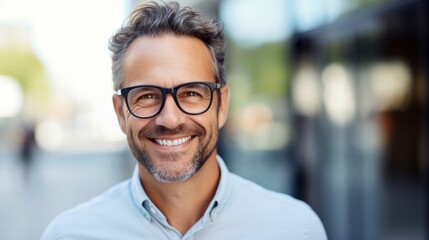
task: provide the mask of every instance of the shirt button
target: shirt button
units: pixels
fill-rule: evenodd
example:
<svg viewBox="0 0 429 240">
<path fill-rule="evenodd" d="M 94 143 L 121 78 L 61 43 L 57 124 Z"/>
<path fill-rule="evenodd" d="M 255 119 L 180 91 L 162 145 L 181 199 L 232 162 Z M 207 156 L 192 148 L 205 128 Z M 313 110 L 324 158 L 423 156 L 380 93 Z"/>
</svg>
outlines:
<svg viewBox="0 0 429 240">
<path fill-rule="evenodd" d="M 157 214 L 157 212 L 155 208 L 151 207 L 150 206 L 150 210 L 153 214 Z"/>
</svg>

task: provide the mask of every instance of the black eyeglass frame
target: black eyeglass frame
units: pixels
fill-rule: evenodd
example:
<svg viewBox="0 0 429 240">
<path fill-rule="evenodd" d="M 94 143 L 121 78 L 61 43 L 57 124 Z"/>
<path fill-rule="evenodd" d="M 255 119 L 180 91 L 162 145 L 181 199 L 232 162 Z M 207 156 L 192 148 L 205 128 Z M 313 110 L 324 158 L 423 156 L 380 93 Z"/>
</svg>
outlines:
<svg viewBox="0 0 429 240">
<path fill-rule="evenodd" d="M 226 83 L 208 82 L 204 82 L 198 81 L 196 82 L 190 82 L 178 85 L 172 88 L 165 88 L 153 85 L 139 85 L 122 88 L 117 90 L 117 94 L 125 99 L 126 104 L 129 111 L 134 117 L 142 119 L 146 119 L 151 118 L 159 114 L 162 110 L 165 104 L 166 94 L 171 94 L 177 106 L 183 113 L 191 115 L 199 115 L 204 113 L 208 111 L 212 104 L 214 91 L 223 87 L 227 84 Z M 130 108 L 128 101 L 128 95 L 130 91 L 136 88 L 140 88 L 143 87 L 150 87 L 155 88 L 160 90 L 162 94 L 161 104 L 158 111 L 151 116 L 143 117 L 137 115 L 133 113 Z M 210 88 L 211 96 L 210 101 L 208 107 L 204 111 L 196 113 L 190 113 L 184 110 L 180 105 L 176 95 L 178 89 L 184 86 L 190 85 L 193 84 L 203 84 Z"/>
</svg>

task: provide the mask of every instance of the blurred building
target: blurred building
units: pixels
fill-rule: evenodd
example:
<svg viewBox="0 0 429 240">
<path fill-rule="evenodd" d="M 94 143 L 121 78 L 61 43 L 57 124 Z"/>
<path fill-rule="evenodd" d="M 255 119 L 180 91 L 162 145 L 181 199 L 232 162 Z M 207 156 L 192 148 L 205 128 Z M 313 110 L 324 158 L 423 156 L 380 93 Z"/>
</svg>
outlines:
<svg viewBox="0 0 429 240">
<path fill-rule="evenodd" d="M 355 5 L 336 20 L 306 31 L 297 31 L 290 40 L 290 61 L 293 70 L 291 76 L 291 107 L 293 111 L 293 144 L 290 149 L 290 156 L 295 160 L 299 181 L 297 196 L 308 201 L 320 215 L 331 239 L 426 239 L 428 219 L 427 203 L 428 145 L 428 56 L 427 52 L 428 30 L 428 9 L 425 1 L 409 0 L 390 1 L 354 1 Z"/>
</svg>

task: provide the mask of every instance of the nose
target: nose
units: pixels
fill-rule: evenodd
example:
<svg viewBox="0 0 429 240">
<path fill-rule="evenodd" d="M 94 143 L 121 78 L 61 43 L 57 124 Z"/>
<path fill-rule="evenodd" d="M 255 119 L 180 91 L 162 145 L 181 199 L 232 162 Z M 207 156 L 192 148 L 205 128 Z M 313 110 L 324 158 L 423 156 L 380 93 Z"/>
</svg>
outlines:
<svg viewBox="0 0 429 240">
<path fill-rule="evenodd" d="M 170 94 L 166 96 L 165 104 L 161 112 L 156 116 L 155 122 L 158 126 L 159 125 L 163 126 L 169 129 L 174 129 L 183 124 L 185 120 L 184 113 L 179 109 L 174 100 L 173 96 Z"/>
</svg>

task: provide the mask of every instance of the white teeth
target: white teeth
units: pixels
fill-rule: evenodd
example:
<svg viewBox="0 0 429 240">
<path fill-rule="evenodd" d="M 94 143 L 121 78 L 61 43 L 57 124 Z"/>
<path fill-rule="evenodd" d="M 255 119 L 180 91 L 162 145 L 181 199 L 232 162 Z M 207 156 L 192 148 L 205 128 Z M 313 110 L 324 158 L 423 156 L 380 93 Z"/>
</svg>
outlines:
<svg viewBox="0 0 429 240">
<path fill-rule="evenodd" d="M 166 146 L 175 146 L 180 145 L 184 143 L 185 143 L 191 139 L 191 136 L 187 136 L 189 137 L 185 137 L 177 139 L 171 140 L 159 139 L 155 139 L 156 142 L 161 145 Z"/>
</svg>

